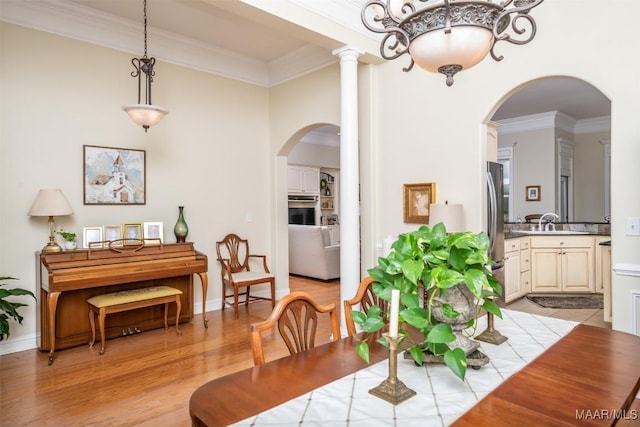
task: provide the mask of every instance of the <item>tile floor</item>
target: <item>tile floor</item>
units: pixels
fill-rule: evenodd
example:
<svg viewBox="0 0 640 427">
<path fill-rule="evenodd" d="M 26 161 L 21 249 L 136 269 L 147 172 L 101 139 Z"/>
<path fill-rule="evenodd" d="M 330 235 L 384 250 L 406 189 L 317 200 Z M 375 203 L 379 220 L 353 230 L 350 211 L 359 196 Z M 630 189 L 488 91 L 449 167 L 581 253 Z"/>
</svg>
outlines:
<svg viewBox="0 0 640 427">
<path fill-rule="evenodd" d="M 611 322 L 604 322 L 604 313 L 602 309 L 559 309 L 545 308 L 538 305 L 524 297 L 508 304 L 506 308 L 513 310 L 555 318 L 573 321 L 590 325 L 611 329 Z"/>
</svg>

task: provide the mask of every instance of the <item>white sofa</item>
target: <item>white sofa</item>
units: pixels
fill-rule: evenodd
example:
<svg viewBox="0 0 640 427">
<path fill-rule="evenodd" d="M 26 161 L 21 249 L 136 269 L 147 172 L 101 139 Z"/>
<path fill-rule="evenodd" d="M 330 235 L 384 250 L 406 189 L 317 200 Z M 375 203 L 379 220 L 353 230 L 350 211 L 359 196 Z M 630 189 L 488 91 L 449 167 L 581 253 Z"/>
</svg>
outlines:
<svg viewBox="0 0 640 427">
<path fill-rule="evenodd" d="M 340 277 L 340 245 L 330 245 L 330 239 L 328 227 L 321 226 L 297 225 L 289 224 L 289 273 L 327 281 Z"/>
</svg>

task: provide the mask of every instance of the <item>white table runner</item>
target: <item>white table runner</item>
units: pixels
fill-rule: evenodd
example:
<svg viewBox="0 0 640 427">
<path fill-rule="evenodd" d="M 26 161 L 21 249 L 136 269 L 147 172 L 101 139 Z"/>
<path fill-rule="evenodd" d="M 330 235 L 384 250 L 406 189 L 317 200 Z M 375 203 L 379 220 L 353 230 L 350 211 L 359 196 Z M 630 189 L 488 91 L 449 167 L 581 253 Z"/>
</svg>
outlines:
<svg viewBox="0 0 640 427">
<path fill-rule="evenodd" d="M 464 382 L 459 380 L 444 364 L 427 364 L 420 368 L 411 360 L 405 360 L 401 353 L 398 357 L 398 378 L 418 394 L 396 406 L 372 395 L 367 392 L 388 377 L 388 361 L 380 362 L 236 424 L 236 426 L 326 426 L 361 427 L 389 426 L 414 427 L 445 426 L 449 425 L 514 373 L 518 371 L 575 327 L 576 322 L 502 309 L 503 319 L 495 318 L 495 328 L 509 340 L 498 346 L 482 342 L 480 350 L 491 358 L 490 363 L 477 370 L 469 368 Z M 486 316 L 479 320 L 475 336 L 486 328 Z"/>
</svg>

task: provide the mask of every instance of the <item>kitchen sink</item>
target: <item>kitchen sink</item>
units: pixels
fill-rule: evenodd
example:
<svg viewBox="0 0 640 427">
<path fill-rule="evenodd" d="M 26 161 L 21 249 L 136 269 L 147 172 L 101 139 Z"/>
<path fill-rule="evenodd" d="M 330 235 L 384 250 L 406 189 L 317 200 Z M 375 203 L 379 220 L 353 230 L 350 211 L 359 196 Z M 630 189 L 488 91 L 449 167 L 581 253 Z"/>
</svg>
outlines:
<svg viewBox="0 0 640 427">
<path fill-rule="evenodd" d="M 542 231 L 520 230 L 514 230 L 510 232 L 516 234 L 539 235 L 565 235 L 572 234 L 581 235 L 590 234 L 589 232 L 585 231 L 562 230 L 550 231 Z"/>
</svg>

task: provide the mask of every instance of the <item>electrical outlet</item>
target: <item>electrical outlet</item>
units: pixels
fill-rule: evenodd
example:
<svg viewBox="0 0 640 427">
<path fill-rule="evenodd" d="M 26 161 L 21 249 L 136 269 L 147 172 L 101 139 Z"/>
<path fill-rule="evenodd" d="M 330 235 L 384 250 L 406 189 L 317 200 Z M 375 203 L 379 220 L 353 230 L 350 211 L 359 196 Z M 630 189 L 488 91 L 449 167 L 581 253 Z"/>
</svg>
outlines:
<svg viewBox="0 0 640 427">
<path fill-rule="evenodd" d="M 628 236 L 640 236 L 640 218 L 626 218 L 625 230 L 625 234 Z"/>
</svg>

